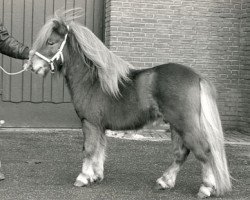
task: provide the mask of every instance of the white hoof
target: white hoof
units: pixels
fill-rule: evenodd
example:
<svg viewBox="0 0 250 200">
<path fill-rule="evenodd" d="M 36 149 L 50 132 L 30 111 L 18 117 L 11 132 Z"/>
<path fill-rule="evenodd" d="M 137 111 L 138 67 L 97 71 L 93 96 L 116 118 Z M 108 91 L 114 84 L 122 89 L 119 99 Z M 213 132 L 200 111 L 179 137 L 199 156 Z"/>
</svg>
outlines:
<svg viewBox="0 0 250 200">
<path fill-rule="evenodd" d="M 86 175 L 85 175 L 81 173 L 80 173 L 77 178 L 74 184 L 74 186 L 79 187 L 87 186 L 90 182 L 89 176 L 88 178 Z"/>
<path fill-rule="evenodd" d="M 202 185 L 199 190 L 198 194 L 197 195 L 198 198 L 203 199 L 211 196 L 213 192 L 214 189 L 210 187 L 205 187 L 207 186 Z"/>
<path fill-rule="evenodd" d="M 87 186 L 88 185 L 95 182 L 99 182 L 103 180 L 104 177 L 100 175 L 96 175 L 94 174 L 90 176 L 86 175 L 87 174 L 80 173 L 77 178 L 74 184 L 74 186 L 79 187 Z"/>
<path fill-rule="evenodd" d="M 164 182 L 164 179 L 166 178 L 162 177 L 158 179 L 157 178 L 156 184 L 157 182 L 157 189 L 162 189 L 173 188 L 175 184 L 175 182 L 173 182 L 173 181 L 169 179 L 170 180 L 165 180 Z"/>
</svg>

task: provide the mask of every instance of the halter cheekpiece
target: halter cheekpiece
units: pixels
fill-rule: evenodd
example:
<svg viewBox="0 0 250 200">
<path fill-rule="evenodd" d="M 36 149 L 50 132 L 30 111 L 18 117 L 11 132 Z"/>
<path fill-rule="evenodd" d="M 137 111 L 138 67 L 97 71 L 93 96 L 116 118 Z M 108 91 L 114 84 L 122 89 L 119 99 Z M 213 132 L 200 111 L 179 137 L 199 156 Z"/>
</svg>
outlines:
<svg viewBox="0 0 250 200">
<path fill-rule="evenodd" d="M 64 62 L 64 59 L 62 51 L 66 43 L 67 38 L 68 34 L 67 32 L 64 37 L 64 38 L 63 42 L 62 42 L 60 47 L 55 55 L 51 58 L 50 59 L 36 51 L 35 54 L 36 55 L 50 64 L 50 67 L 51 73 L 54 73 L 55 69 L 54 62 L 54 60 L 58 60 L 57 61 L 61 58 L 61 61 Z M 69 30 L 69 28 L 67 25 L 67 29 Z"/>
</svg>

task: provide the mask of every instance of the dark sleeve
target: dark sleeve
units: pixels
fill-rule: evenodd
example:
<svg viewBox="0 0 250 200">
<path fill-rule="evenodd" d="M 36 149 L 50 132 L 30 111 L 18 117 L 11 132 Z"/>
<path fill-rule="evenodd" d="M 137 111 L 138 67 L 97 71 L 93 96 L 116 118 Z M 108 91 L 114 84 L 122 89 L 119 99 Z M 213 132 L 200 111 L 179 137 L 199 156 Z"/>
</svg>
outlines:
<svg viewBox="0 0 250 200">
<path fill-rule="evenodd" d="M 19 42 L 9 34 L 6 28 L 1 24 L 0 25 L 0 53 L 7 55 L 14 58 L 23 59 L 28 59 L 29 57 L 29 51 L 30 51 L 29 47 L 26 46 Z"/>
</svg>

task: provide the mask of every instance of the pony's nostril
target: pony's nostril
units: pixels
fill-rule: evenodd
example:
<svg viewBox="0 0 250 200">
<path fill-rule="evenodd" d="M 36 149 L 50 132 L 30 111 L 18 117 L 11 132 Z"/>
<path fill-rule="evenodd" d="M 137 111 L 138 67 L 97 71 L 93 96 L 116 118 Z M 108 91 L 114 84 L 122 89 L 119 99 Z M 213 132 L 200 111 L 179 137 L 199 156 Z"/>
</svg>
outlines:
<svg viewBox="0 0 250 200">
<path fill-rule="evenodd" d="M 36 67 L 35 69 L 33 68 L 30 70 L 36 74 L 39 74 L 40 71 L 42 71 L 43 67 Z"/>
</svg>

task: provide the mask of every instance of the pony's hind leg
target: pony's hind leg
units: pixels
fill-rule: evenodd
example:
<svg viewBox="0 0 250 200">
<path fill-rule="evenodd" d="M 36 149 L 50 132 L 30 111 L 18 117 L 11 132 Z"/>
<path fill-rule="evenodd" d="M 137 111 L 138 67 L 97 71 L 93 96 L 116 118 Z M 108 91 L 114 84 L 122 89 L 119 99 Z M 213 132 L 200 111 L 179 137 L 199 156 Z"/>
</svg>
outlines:
<svg viewBox="0 0 250 200">
<path fill-rule="evenodd" d="M 171 127 L 171 135 L 173 147 L 174 155 L 175 157 L 173 162 L 170 166 L 156 182 L 157 182 L 157 188 L 160 189 L 173 188 L 175 184 L 177 174 L 178 174 L 182 165 L 185 161 L 190 151 L 190 150 L 185 147 L 182 139 L 179 135 L 179 134 L 175 129 Z"/>
<path fill-rule="evenodd" d="M 84 140 L 83 155 L 83 159 L 82 170 L 80 174 L 78 176 L 74 184 L 74 185 L 78 187 L 85 186 L 89 184 L 98 180 L 102 180 L 104 176 L 103 175 L 103 168 L 105 156 L 106 139 L 104 133 L 100 128 L 95 126 L 87 121 L 85 121 L 84 120 L 82 129 L 83 129 Z"/>
<path fill-rule="evenodd" d="M 216 188 L 215 177 L 212 170 L 211 166 L 209 162 L 212 156 L 211 153 L 210 146 L 204 135 L 203 135 L 197 130 L 196 132 L 195 130 L 191 132 L 185 132 L 184 135 L 184 142 L 188 147 L 194 154 L 196 158 L 196 159 L 200 161 L 202 165 L 202 180 L 203 182 L 199 190 L 198 194 L 198 198 L 204 198 L 209 197 L 214 194 L 215 194 Z"/>
<path fill-rule="evenodd" d="M 212 169 L 209 163 L 202 163 L 202 180 L 203 182 L 199 190 L 198 195 L 197 193 L 198 198 L 205 198 L 215 194 L 216 185 L 215 180 L 214 173 L 213 175 Z"/>
</svg>

